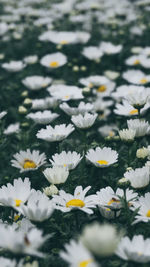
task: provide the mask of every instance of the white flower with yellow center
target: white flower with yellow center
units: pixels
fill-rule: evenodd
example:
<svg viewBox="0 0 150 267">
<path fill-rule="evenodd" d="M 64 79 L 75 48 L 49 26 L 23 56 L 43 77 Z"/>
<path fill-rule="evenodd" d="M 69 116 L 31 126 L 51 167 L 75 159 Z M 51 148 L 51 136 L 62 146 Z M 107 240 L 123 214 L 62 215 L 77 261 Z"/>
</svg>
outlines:
<svg viewBox="0 0 150 267">
<path fill-rule="evenodd" d="M 32 102 L 32 109 L 35 110 L 43 110 L 51 108 L 55 108 L 56 107 L 58 103 L 56 99 L 57 98 L 49 97 L 45 97 L 47 98 L 37 99 L 33 99 Z"/>
<path fill-rule="evenodd" d="M 44 175 L 49 182 L 49 183 L 54 184 L 58 184 L 65 183 L 69 175 L 69 171 L 66 168 L 66 167 L 53 166 L 52 168 L 46 168 L 43 172 Z"/>
<path fill-rule="evenodd" d="M 148 167 L 145 167 L 141 168 L 137 168 L 134 170 L 127 171 L 124 175 L 124 177 L 128 179 L 130 182 L 132 187 L 135 188 L 142 188 L 148 185 L 150 181 L 150 176 L 149 169 Z"/>
<path fill-rule="evenodd" d="M 94 123 L 98 115 L 96 114 L 85 113 L 84 115 L 78 114 L 80 115 L 74 116 L 72 116 L 71 120 L 75 125 L 77 128 L 86 129 L 91 127 Z"/>
<path fill-rule="evenodd" d="M 77 42 L 77 36 L 76 32 L 62 31 L 63 32 L 51 31 L 46 31 L 48 32 L 44 32 L 39 38 L 40 40 L 45 41 L 49 41 L 56 44 L 65 45 L 73 44 Z"/>
<path fill-rule="evenodd" d="M 49 54 L 43 57 L 40 61 L 41 65 L 42 65 L 46 67 L 51 69 L 55 69 L 60 67 L 67 63 L 67 57 L 63 54 L 59 52 L 51 54 Z"/>
<path fill-rule="evenodd" d="M 50 125 L 46 126 L 46 129 L 43 129 L 39 130 L 37 134 L 36 133 L 37 138 L 42 139 L 49 142 L 53 142 L 60 141 L 68 137 L 74 130 L 74 129 L 73 125 L 69 124 L 70 125 L 63 124 L 59 124 L 61 125 L 56 125 L 54 128 L 51 126 Z"/>
<path fill-rule="evenodd" d="M 75 240 L 71 240 L 68 244 L 65 244 L 65 251 L 61 251 L 60 253 L 60 257 L 70 265 L 68 266 L 75 267 L 98 267 L 98 266 L 95 261 L 91 253 L 85 248 L 81 242 L 81 241 L 76 242 Z"/>
<path fill-rule="evenodd" d="M 26 66 L 26 64 L 21 61 L 11 61 L 8 63 L 4 63 L 1 65 L 2 67 L 3 68 L 9 72 L 18 72 L 25 68 Z"/>
<path fill-rule="evenodd" d="M 135 95 L 135 97 L 138 92 L 138 94 L 142 93 L 142 94 L 146 92 L 147 95 L 147 93 L 149 89 L 150 88 L 145 89 L 147 88 L 141 85 L 122 85 L 118 87 L 117 87 L 115 92 L 112 92 L 112 97 L 118 102 L 120 102 L 122 99 L 127 98 L 131 95 Z"/>
<path fill-rule="evenodd" d="M 101 58 L 103 54 L 100 48 L 95 46 L 88 46 L 90 47 L 85 47 L 82 52 L 83 55 L 90 60 L 96 60 Z"/>
<path fill-rule="evenodd" d="M 137 55 L 135 56 L 136 55 L 132 56 L 126 59 L 125 63 L 130 66 L 137 66 L 142 65 L 142 63 L 145 58 L 145 56 L 143 55 Z"/>
<path fill-rule="evenodd" d="M 131 120 L 127 120 L 127 122 L 128 128 L 136 131 L 136 135 L 134 136 L 138 137 L 145 136 L 145 135 L 149 135 L 150 133 L 150 126 L 148 122 L 144 120 L 136 119 L 132 120 L 134 119 L 129 119 Z"/>
<path fill-rule="evenodd" d="M 46 110 L 42 112 L 41 111 L 34 113 L 28 113 L 27 117 L 26 115 L 27 118 L 32 120 L 36 123 L 41 124 L 48 124 L 55 120 L 55 119 L 59 117 L 59 114 L 55 113 L 53 113 L 49 110 Z"/>
<path fill-rule="evenodd" d="M 26 149 L 28 150 L 26 151 L 19 150 L 21 151 L 12 156 L 16 159 L 11 160 L 11 164 L 12 166 L 17 168 L 21 170 L 19 171 L 22 172 L 30 171 L 38 169 L 38 168 L 46 163 L 46 158 L 45 153 L 40 154 L 38 150 L 33 150 L 31 153 L 30 149 Z"/>
<path fill-rule="evenodd" d="M 104 168 L 102 167 L 107 167 L 113 164 L 118 161 L 118 153 L 114 150 L 108 147 L 104 147 L 104 148 L 97 147 L 94 151 L 94 149 L 90 149 L 87 153 L 86 155 L 86 159 L 90 161 L 92 163 L 97 167 Z"/>
<path fill-rule="evenodd" d="M 136 216 L 135 217 L 135 221 L 132 223 L 135 224 L 139 222 L 149 222 L 150 220 L 150 194 L 149 192 L 147 193 L 143 196 L 139 197 L 139 199 L 135 202 L 134 203 L 134 207 L 131 207 L 131 210 L 135 211 L 135 210 L 139 208 L 139 209 Z"/>
<path fill-rule="evenodd" d="M 123 73 L 123 78 L 129 82 L 130 83 L 141 85 L 144 85 L 150 82 L 150 75 L 148 75 L 143 72 L 139 70 L 129 70 Z"/>
<path fill-rule="evenodd" d="M 63 190 L 59 190 L 59 195 L 53 195 L 52 201 L 55 205 L 55 209 L 61 210 L 63 212 L 68 212 L 72 210 L 73 209 L 77 209 L 81 210 L 86 213 L 91 214 L 93 214 L 93 210 L 92 209 L 96 207 L 96 195 L 93 195 L 85 196 L 88 191 L 90 190 L 91 186 L 86 187 L 83 191 L 83 189 L 82 186 L 77 186 L 74 192 L 74 195 L 69 194 L 71 193 L 67 193 Z"/>
<path fill-rule="evenodd" d="M 79 107 L 70 107 L 67 103 L 63 103 L 59 105 L 60 109 L 62 109 L 67 115 L 71 116 L 75 115 L 74 116 L 81 114 L 85 114 L 87 112 L 92 112 L 94 107 L 94 105 L 90 103 L 85 103 L 82 101 L 81 101 L 78 106 Z"/>
<path fill-rule="evenodd" d="M 128 236 L 123 237 L 118 245 L 117 249 L 115 253 L 118 256 L 124 260 L 132 261 L 134 262 L 141 263 L 145 263 L 150 262 L 150 238 L 144 239 L 145 238 L 141 235 L 134 235 L 131 241 Z"/>
<path fill-rule="evenodd" d="M 120 130 L 119 133 L 120 139 L 124 141 L 133 141 L 135 137 L 136 131 L 131 129 L 122 129 L 124 130 Z"/>
<path fill-rule="evenodd" d="M 137 116 L 138 114 L 138 109 L 129 104 L 127 100 L 123 100 L 122 103 L 122 104 L 117 103 L 115 106 L 114 113 L 118 115 L 125 116 Z M 144 113 L 145 110 L 149 108 L 149 104 L 147 107 L 143 108 L 142 107 L 141 113 Z"/>
<path fill-rule="evenodd" d="M 29 89 L 32 90 L 39 90 L 48 86 L 52 81 L 52 79 L 48 77 L 39 76 L 35 75 L 36 76 L 32 76 L 26 77 L 26 78 L 22 80 L 22 82 L 24 85 L 25 86 Z"/>
<path fill-rule="evenodd" d="M 132 105 L 132 106 L 141 108 L 145 106 L 146 103 L 148 103 L 149 97 L 149 89 L 145 89 L 141 91 L 140 90 L 135 93 L 131 93 L 126 96 L 126 98 L 130 105 Z"/>
<path fill-rule="evenodd" d="M 122 45 L 115 45 L 110 42 L 101 42 L 100 47 L 101 51 L 106 54 L 108 55 L 111 54 L 115 54 L 119 53 L 122 49 L 123 48 Z"/>
<path fill-rule="evenodd" d="M 80 99 L 82 99 L 85 97 L 82 95 L 82 91 L 79 87 L 75 86 L 62 85 L 58 84 L 60 85 L 53 85 L 49 87 L 48 88 L 47 90 L 51 95 L 53 97 L 60 100 L 65 101 Z"/>
<path fill-rule="evenodd" d="M 36 221 L 41 222 L 48 219 L 51 215 L 54 209 L 53 206 L 52 202 L 45 194 L 40 191 L 33 191 L 28 200 L 26 206 L 25 204 L 21 204 L 19 210 L 20 214 L 21 213 L 30 220 L 32 221 Z"/>
<path fill-rule="evenodd" d="M 112 137 L 115 136 L 118 130 L 118 127 L 114 124 L 115 125 L 112 124 L 110 125 L 105 125 L 101 127 L 98 128 L 98 132 L 104 137 L 108 137 L 108 136 Z"/>
<path fill-rule="evenodd" d="M 54 166 L 65 167 L 69 170 L 71 170 L 75 168 L 76 168 L 76 167 L 79 163 L 83 157 L 81 157 L 81 155 L 74 151 L 73 152 L 69 151 L 68 152 L 64 151 L 63 150 L 60 154 L 56 153 L 56 154 L 52 156 L 52 160 L 50 160 L 51 164 Z"/>
<path fill-rule="evenodd" d="M 24 181 L 20 178 L 16 179 L 15 179 L 13 184 L 12 186 L 9 182 L 6 186 L 2 186 L 0 189 L 0 203 L 5 206 L 10 206 L 18 208 L 20 207 L 21 203 L 25 203 L 28 199 L 32 192 L 31 188 L 31 184 L 29 180 L 29 178 L 25 178 Z"/>
</svg>

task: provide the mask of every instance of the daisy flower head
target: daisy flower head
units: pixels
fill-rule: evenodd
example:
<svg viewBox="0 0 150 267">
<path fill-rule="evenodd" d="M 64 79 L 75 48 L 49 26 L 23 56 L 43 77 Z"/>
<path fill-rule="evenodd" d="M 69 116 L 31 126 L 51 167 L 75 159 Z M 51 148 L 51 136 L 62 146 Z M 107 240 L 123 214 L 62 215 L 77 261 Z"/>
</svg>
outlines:
<svg viewBox="0 0 150 267">
<path fill-rule="evenodd" d="M 32 192 L 31 188 L 31 184 L 29 180 L 29 178 L 25 178 L 24 181 L 20 178 L 14 180 L 13 184 L 12 186 L 9 182 L 6 186 L 2 186 L 0 189 L 0 203 L 5 206 L 10 206 L 18 208 L 20 207 L 21 203 L 25 203 L 28 199 Z"/>
<path fill-rule="evenodd" d="M 42 139 L 46 141 L 51 142 L 61 141 L 69 136 L 74 130 L 74 128 L 72 124 L 67 125 L 65 124 L 59 124 L 61 125 L 56 125 L 54 128 L 51 126 L 50 125 L 46 126 L 46 129 L 43 129 L 39 130 L 37 134 L 36 133 L 37 138 Z"/>
<path fill-rule="evenodd" d="M 28 149 L 25 151 L 20 150 L 20 152 L 13 155 L 13 157 L 16 159 L 11 160 L 11 164 L 12 166 L 17 168 L 20 169 L 20 172 L 24 172 L 28 171 L 37 170 L 38 168 L 46 163 L 46 158 L 45 153 L 39 154 L 41 153 L 37 150 L 33 150 L 31 153 L 30 149 Z"/>
<path fill-rule="evenodd" d="M 95 60 L 95 61 L 100 59 L 102 57 L 103 53 L 99 47 L 93 46 L 88 46 L 90 47 L 85 47 L 82 52 L 83 55 L 90 60 Z"/>
<path fill-rule="evenodd" d="M 2 67 L 3 68 L 9 72 L 18 72 L 25 68 L 26 66 L 26 64 L 21 61 L 11 61 L 8 63 L 4 63 L 1 65 Z"/>
<path fill-rule="evenodd" d="M 32 120 L 36 123 L 41 124 L 48 124 L 55 120 L 55 119 L 59 117 L 59 114 L 55 113 L 53 113 L 49 110 L 46 110 L 42 112 L 41 111 L 34 113 L 28 113 L 27 117 L 26 115 L 27 118 Z"/>
<path fill-rule="evenodd" d="M 88 160 L 97 167 L 98 167 L 102 168 L 107 167 L 113 164 L 118 161 L 118 153 L 114 150 L 108 147 L 104 147 L 104 148 L 97 147 L 94 151 L 94 149 L 91 149 L 87 152 L 86 156 L 87 161 Z"/>
<path fill-rule="evenodd" d="M 122 129 L 124 130 L 120 130 L 119 133 L 120 139 L 123 141 L 127 141 L 128 142 L 133 141 L 135 137 L 136 131 L 131 129 Z"/>
<path fill-rule="evenodd" d="M 120 52 L 122 49 L 123 48 L 122 45 L 115 45 L 110 42 L 101 42 L 100 47 L 101 51 L 106 54 L 108 55 L 112 54 L 116 54 Z"/>
<path fill-rule="evenodd" d="M 93 210 L 92 209 L 96 207 L 96 195 L 93 195 L 85 196 L 88 191 L 90 190 L 91 186 L 86 187 L 84 190 L 82 187 L 83 186 L 78 186 L 75 188 L 74 195 L 69 194 L 71 193 L 67 193 L 63 190 L 59 190 L 59 195 L 53 195 L 52 202 L 54 203 L 55 207 L 55 209 L 61 210 L 63 212 L 68 212 L 72 210 L 73 209 L 77 209 L 81 210 L 86 213 L 91 214 L 93 214 Z"/>
<path fill-rule="evenodd" d="M 46 67 L 51 69 L 55 69 L 60 67 L 66 64 L 67 62 L 67 58 L 63 53 L 57 52 L 58 53 L 49 54 L 43 57 L 40 61 L 41 65 L 45 66 Z"/>
<path fill-rule="evenodd" d="M 53 43 L 62 45 L 66 45 L 73 44 L 77 42 L 77 36 L 75 32 L 64 31 L 60 32 L 54 31 L 45 32 L 45 37 L 47 33 L 47 40 Z"/>
<path fill-rule="evenodd" d="M 148 167 L 145 167 L 141 168 L 137 168 L 134 170 L 127 171 L 124 175 L 124 177 L 128 179 L 130 182 L 132 187 L 135 188 L 142 188 L 148 185 L 150 181 L 150 176 L 149 169 Z"/>
<path fill-rule="evenodd" d="M 46 168 L 43 172 L 43 173 L 45 177 L 49 182 L 49 183 L 54 184 L 58 184 L 65 183 L 69 175 L 69 172 L 67 168 L 65 167 L 61 167 L 56 165 L 51 168 Z"/>
<path fill-rule="evenodd" d="M 47 90 L 50 94 L 53 97 L 59 100 L 63 101 L 67 102 L 65 101 L 74 100 L 82 99 L 85 97 L 82 95 L 82 91 L 79 87 L 75 86 L 70 86 L 66 85 L 62 84 L 64 85 L 53 85 L 47 88 Z"/>
<path fill-rule="evenodd" d="M 148 90 L 144 89 L 146 90 L 142 90 L 141 92 L 139 91 L 138 93 L 138 91 L 135 93 L 131 93 L 126 96 L 126 98 L 130 105 L 131 105 L 136 108 L 143 108 L 148 101 L 149 99 L 149 88 Z"/>
<path fill-rule="evenodd" d="M 144 85 L 150 82 L 150 75 L 147 75 L 143 72 L 139 70 L 129 70 L 123 73 L 123 78 L 129 82 L 130 83 L 131 83 L 139 85 Z"/>
<path fill-rule="evenodd" d="M 131 210 L 134 211 L 137 209 L 139 209 L 136 216 L 135 217 L 135 221 L 132 223 L 135 224 L 141 222 L 149 222 L 150 220 L 150 194 L 149 192 L 147 193 L 143 196 L 139 197 L 137 201 L 135 201 L 133 207 L 131 207 Z"/>
<path fill-rule="evenodd" d="M 70 107 L 67 103 L 63 103 L 59 105 L 60 109 L 62 109 L 67 115 L 72 116 L 76 116 L 80 114 L 84 115 L 85 113 L 92 112 L 94 107 L 94 105 L 90 103 L 85 103 L 82 101 L 81 101 L 78 106 L 79 107 Z"/>
<path fill-rule="evenodd" d="M 128 236 L 123 237 L 118 245 L 117 249 L 115 253 L 118 256 L 124 260 L 133 261 L 133 262 L 142 263 L 146 263 L 150 261 L 150 238 L 144 239 L 145 238 L 141 235 L 134 235 L 131 241 Z"/>
<path fill-rule="evenodd" d="M 48 77 L 39 76 L 35 75 L 36 76 L 32 76 L 26 77 L 26 78 L 22 80 L 22 82 L 24 85 L 25 86 L 29 89 L 32 90 L 39 90 L 48 86 L 52 81 L 52 79 Z"/>
<path fill-rule="evenodd" d="M 20 124 L 18 123 L 13 123 L 15 124 L 11 124 L 4 130 L 4 134 L 7 135 L 9 135 L 14 133 L 18 133 L 20 130 Z"/>
<path fill-rule="evenodd" d="M 60 257 L 69 264 L 69 266 L 73 267 L 77 266 L 82 267 L 98 267 L 98 266 L 94 260 L 93 256 L 92 255 L 83 245 L 80 241 L 71 240 L 68 244 L 65 244 L 65 251 L 60 251 Z"/>
<path fill-rule="evenodd" d="M 73 152 L 69 151 L 68 152 L 64 151 L 63 151 L 59 154 L 57 153 L 52 156 L 52 160 L 50 160 L 51 164 L 54 166 L 64 167 L 68 169 L 68 170 L 72 170 L 72 169 L 76 168 L 76 167 L 82 159 L 81 155 L 74 151 Z"/>
<path fill-rule="evenodd" d="M 138 109 L 140 106 L 138 105 L 134 106 L 130 104 L 129 103 L 128 101 L 124 99 L 122 102 L 122 104 L 118 103 L 116 105 L 114 111 L 115 114 L 123 116 L 129 116 L 129 117 L 133 116 L 137 116 L 138 114 Z M 149 108 L 149 103 L 148 105 L 143 108 L 142 107 L 141 113 L 144 113 L 145 110 Z M 141 102 L 143 101 L 139 102 L 139 103 L 143 103 Z"/>
<path fill-rule="evenodd" d="M 150 134 L 150 126 L 148 122 L 144 120 L 136 119 L 129 119 L 131 120 L 127 120 L 127 122 L 128 128 L 133 130 L 136 131 L 135 137 L 139 137 L 144 136 Z"/>
<path fill-rule="evenodd" d="M 74 116 L 72 116 L 71 120 L 75 125 L 77 128 L 86 129 L 91 127 L 94 123 L 98 115 L 96 114 L 85 113 L 84 115 L 78 114 L 80 115 Z"/>
</svg>

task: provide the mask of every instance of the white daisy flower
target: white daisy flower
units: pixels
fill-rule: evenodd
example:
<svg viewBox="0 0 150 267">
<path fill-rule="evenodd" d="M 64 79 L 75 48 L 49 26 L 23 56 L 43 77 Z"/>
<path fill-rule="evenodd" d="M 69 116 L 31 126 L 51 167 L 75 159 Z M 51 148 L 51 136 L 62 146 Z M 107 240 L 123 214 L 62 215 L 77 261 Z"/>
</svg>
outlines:
<svg viewBox="0 0 150 267">
<path fill-rule="evenodd" d="M 36 221 L 41 222 L 48 219 L 51 215 L 54 209 L 53 208 L 52 202 L 45 194 L 40 191 L 33 191 L 28 200 L 26 205 L 22 204 L 20 205 L 19 212 L 21 213 L 30 220 L 32 221 Z"/>
<path fill-rule="evenodd" d="M 23 59 L 26 64 L 33 64 L 37 63 L 38 59 L 38 56 L 36 55 L 30 55 L 32 56 L 28 56 Z"/>
<path fill-rule="evenodd" d="M 135 217 L 135 221 L 132 223 L 135 224 L 139 222 L 149 222 L 150 220 L 150 194 L 149 192 L 147 193 L 143 196 L 139 197 L 138 202 L 137 200 L 134 204 L 134 207 L 130 207 L 132 208 L 130 209 L 134 211 L 139 208 L 137 215 Z"/>
<path fill-rule="evenodd" d="M 94 46 L 90 46 L 88 47 L 84 47 L 83 51 L 82 52 L 83 55 L 90 60 L 97 60 L 101 58 L 103 54 L 103 53 L 99 47 Z"/>
<path fill-rule="evenodd" d="M 44 257 L 44 254 L 38 251 L 38 250 L 44 243 L 49 237 L 48 235 L 44 237 L 43 236 L 42 237 L 43 233 L 42 231 L 35 228 L 33 228 L 26 233 L 23 232 L 21 228 L 17 230 L 13 227 L 8 225 L 7 226 L 1 225 L 0 230 L 0 237 L 1 235 L 0 243 L 0 247 L 13 253 L 18 254 L 23 254 L 32 255 L 40 257 Z"/>
<path fill-rule="evenodd" d="M 126 59 L 125 63 L 130 66 L 142 65 L 142 62 L 145 61 L 143 60 L 147 58 L 143 55 L 135 55 L 133 56 L 132 56 Z"/>
<path fill-rule="evenodd" d="M 123 48 L 122 45 L 115 45 L 110 42 L 101 42 L 100 47 L 100 48 L 102 51 L 104 53 L 109 55 L 110 54 L 115 54 L 119 53 L 122 49 Z"/>
<path fill-rule="evenodd" d="M 52 156 L 52 160 L 50 160 L 51 164 L 54 166 L 65 167 L 69 170 L 71 170 L 75 168 L 76 168 L 76 167 L 79 163 L 83 157 L 81 157 L 81 155 L 74 151 L 73 152 L 69 151 L 68 152 L 64 151 L 63 151 L 59 154 L 56 153 L 56 154 Z"/>
<path fill-rule="evenodd" d="M 78 114 L 80 115 L 74 116 L 72 116 L 71 120 L 75 125 L 77 128 L 86 129 L 91 127 L 94 123 L 98 115 L 96 114 L 85 113 L 84 115 Z"/>
<path fill-rule="evenodd" d="M 109 256 L 113 254 L 114 254 L 120 240 L 121 234 L 117 232 L 116 227 L 110 224 L 105 224 L 101 225 L 98 223 L 94 223 L 91 225 L 89 225 L 85 227 L 81 236 L 81 241 L 86 248 L 93 253 L 99 256 Z"/>
<path fill-rule="evenodd" d="M 0 120 L 8 113 L 6 111 L 2 111 L 1 113 L 0 111 Z"/>
<path fill-rule="evenodd" d="M 132 187 L 135 188 L 142 188 L 148 185 L 150 181 L 150 176 L 149 169 L 148 167 L 145 167 L 141 168 L 137 168 L 134 170 L 127 171 L 124 175 L 124 177 L 128 179 L 130 182 Z"/>
<path fill-rule="evenodd" d="M 144 240 L 144 237 L 141 235 L 134 235 L 131 241 L 129 238 L 129 237 L 126 236 L 122 238 L 119 244 L 115 253 L 118 256 L 124 260 L 126 260 L 141 263 L 146 263 L 150 261 L 150 238 L 148 238 Z"/>
<path fill-rule="evenodd" d="M 22 70 L 22 69 L 26 67 L 26 64 L 21 61 L 11 61 L 8 63 L 4 63 L 0 66 L 3 66 L 1 67 L 10 72 L 18 72 Z"/>
<path fill-rule="evenodd" d="M 77 42 L 77 36 L 75 32 L 64 31 L 60 32 L 54 31 L 48 31 L 46 32 L 40 36 L 39 37 L 40 40 L 49 41 L 56 44 L 65 45 L 73 44 Z"/>
<path fill-rule="evenodd" d="M 109 70 L 108 70 L 104 72 L 104 74 L 108 79 L 112 80 L 116 80 L 120 75 L 120 73 L 118 72 L 113 71 Z"/>
<path fill-rule="evenodd" d="M 97 167 L 104 168 L 102 167 L 107 167 L 113 164 L 118 161 L 118 153 L 114 150 L 108 147 L 104 147 L 104 148 L 97 147 L 94 151 L 94 149 L 90 149 L 87 153 L 86 155 L 86 159 L 90 161 L 92 163 Z"/>
<path fill-rule="evenodd" d="M 49 97 L 45 97 L 47 98 L 37 99 L 33 99 L 32 102 L 32 109 L 35 110 L 43 110 L 51 108 L 55 108 L 57 106 L 58 102 L 56 99 L 57 98 Z"/>
<path fill-rule="evenodd" d="M 52 201 L 55 205 L 55 208 L 60 210 L 63 212 L 68 212 L 72 210 L 73 209 L 78 209 L 84 211 L 84 212 L 89 214 L 93 214 L 93 210 L 91 209 L 96 207 L 96 195 L 85 196 L 88 191 L 90 190 L 91 186 L 86 187 L 83 191 L 83 189 L 82 186 L 77 186 L 74 192 L 74 195 L 69 194 L 71 193 L 67 193 L 63 190 L 59 190 L 59 195 L 53 195 Z"/>
<path fill-rule="evenodd" d="M 60 85 L 52 85 L 51 87 L 47 88 L 47 90 L 51 95 L 53 97 L 60 100 L 65 101 L 81 99 L 85 98 L 84 97 L 82 94 L 82 90 L 78 87 L 76 86 Z"/>
<path fill-rule="evenodd" d="M 144 107 L 147 102 L 148 102 L 149 98 L 149 88 L 148 90 L 146 89 L 144 90 L 143 90 L 140 92 L 137 91 L 136 93 L 132 93 L 126 96 L 126 98 L 130 104 L 131 105 L 135 107 L 139 107 L 140 108 Z"/>
<path fill-rule="evenodd" d="M 94 76 L 90 76 L 86 78 L 82 78 L 78 81 L 83 85 L 91 88 L 95 87 L 98 87 L 104 85 L 105 85 L 110 82 L 110 80 L 104 76 L 96 75 L 92 75 Z"/>
<path fill-rule="evenodd" d="M 18 123 L 13 123 L 15 124 L 11 124 L 4 130 L 4 134 L 7 135 L 9 135 L 14 133 L 18 133 L 20 130 L 20 124 Z"/>
<path fill-rule="evenodd" d="M 150 127 L 149 123 L 144 120 L 134 119 L 135 120 L 130 119 L 132 120 L 127 120 L 127 122 L 128 128 L 136 131 L 136 135 L 134 136 L 139 137 L 144 136 L 148 134 L 150 134 Z"/>
<path fill-rule="evenodd" d="M 121 130 L 118 132 L 121 140 L 126 141 L 133 141 L 135 137 L 136 131 L 131 129 L 124 129 L 122 130 Z"/>
<path fill-rule="evenodd" d="M 29 89 L 32 90 L 39 90 L 48 86 L 52 81 L 52 79 L 48 77 L 44 77 L 35 75 L 36 76 L 32 76 L 26 77 L 26 78 L 22 80 L 22 82 L 24 85 L 25 86 Z"/>
<path fill-rule="evenodd" d="M 79 107 L 70 107 L 67 103 L 63 103 L 59 105 L 60 109 L 62 109 L 67 115 L 71 116 L 75 115 L 74 116 L 81 114 L 85 114 L 87 112 L 92 112 L 93 110 L 93 106 L 94 108 L 93 104 L 89 103 L 85 103 L 82 101 L 81 101 L 78 106 Z"/>
<path fill-rule="evenodd" d="M 137 116 L 138 114 L 138 109 L 133 107 L 133 106 L 129 104 L 127 100 L 123 100 L 122 103 L 123 104 L 117 103 L 115 106 L 114 113 L 118 115 L 127 116 Z M 149 107 L 149 103 L 146 108 L 146 105 L 145 107 L 141 109 L 141 113 L 145 113 L 143 112 L 146 111 Z"/>
<path fill-rule="evenodd" d="M 61 251 L 60 254 L 59 254 L 62 259 L 68 263 L 70 267 L 77 267 L 75 266 L 84 267 L 98 267 L 98 265 L 96 264 L 94 259 L 90 252 L 85 248 L 81 242 L 81 241 L 76 242 L 75 240 L 72 240 L 68 243 L 70 244 L 65 244 L 65 251 Z"/>
<path fill-rule="evenodd" d="M 74 130 L 74 129 L 73 125 L 70 124 L 66 126 L 66 124 L 59 124 L 61 125 L 56 125 L 54 128 L 51 126 L 50 125 L 46 126 L 46 129 L 43 129 L 39 130 L 37 134 L 36 133 L 37 138 L 45 140 L 49 142 L 53 142 L 60 141 L 68 137 Z"/>
<path fill-rule="evenodd" d="M 118 131 L 118 127 L 114 124 L 110 124 L 112 125 L 105 125 L 103 126 L 98 128 L 98 132 L 104 137 L 110 136 L 111 137 L 115 136 L 117 131 Z"/>
<path fill-rule="evenodd" d="M 16 159 L 11 160 L 11 164 L 12 166 L 17 168 L 21 170 L 19 171 L 22 172 L 34 170 L 38 169 L 38 168 L 46 163 L 46 158 L 45 153 L 40 154 L 38 150 L 33 150 L 31 153 L 30 149 L 27 149 L 27 151 L 24 151 L 20 150 L 20 152 L 13 155 L 13 157 Z"/>
<path fill-rule="evenodd" d="M 48 124 L 55 120 L 55 119 L 59 117 L 59 114 L 55 113 L 50 112 L 52 111 L 46 110 L 42 112 L 41 111 L 34 113 L 28 113 L 28 115 L 26 117 L 33 120 L 35 123 L 42 124 Z"/>
<path fill-rule="evenodd" d="M 117 88 L 115 92 L 112 92 L 112 97 L 116 99 L 119 103 L 123 98 L 126 98 L 131 95 L 136 95 L 138 92 L 138 94 L 141 93 L 146 92 L 147 89 L 147 92 L 149 88 L 145 89 L 147 88 L 143 86 L 133 85 L 122 85 L 118 87 Z"/>
<path fill-rule="evenodd" d="M 129 82 L 130 83 L 136 84 L 143 85 L 150 82 L 150 75 L 147 75 L 143 72 L 139 70 L 129 70 L 123 73 L 123 78 Z"/>
<path fill-rule="evenodd" d="M 60 67 L 67 63 L 67 57 L 63 54 L 59 52 L 51 54 L 49 54 L 43 57 L 40 61 L 41 65 L 42 65 L 46 67 L 51 69 L 55 69 Z"/>
<path fill-rule="evenodd" d="M 56 166 L 51 167 L 53 168 L 46 168 L 43 172 L 44 175 L 49 182 L 49 183 L 54 184 L 58 184 L 65 183 L 69 175 L 69 171 L 64 167 L 60 167 L 56 165 Z"/>
<path fill-rule="evenodd" d="M 9 182 L 7 185 L 8 186 L 2 186 L 0 189 L 0 203 L 1 203 L 5 206 L 20 207 L 21 203 L 25 203 L 28 199 L 32 192 L 31 188 L 31 184 L 29 180 L 29 178 L 25 178 L 24 181 L 20 178 L 16 179 L 15 179 L 13 184 L 12 186 Z"/>
</svg>

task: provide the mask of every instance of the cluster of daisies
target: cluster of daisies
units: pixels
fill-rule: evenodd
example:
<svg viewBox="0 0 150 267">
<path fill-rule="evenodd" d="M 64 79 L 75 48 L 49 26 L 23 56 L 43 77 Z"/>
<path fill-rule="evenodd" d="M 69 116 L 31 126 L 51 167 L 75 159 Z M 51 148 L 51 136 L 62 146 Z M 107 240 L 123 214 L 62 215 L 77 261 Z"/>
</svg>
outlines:
<svg viewBox="0 0 150 267">
<path fill-rule="evenodd" d="M 0 77 L 1 89 L 0 134 L 0 165 L 1 169 L 0 192 L 0 267 L 63 267 L 67 266 L 74 267 L 122 266 L 131 267 L 141 263 L 148 267 L 150 263 L 150 152 L 150 120 L 148 115 L 150 108 L 150 48 L 148 40 L 150 1 L 146 0 L 106 0 L 69 0 L 58 1 L 36 0 L 1 0 L 0 7 L 0 34 L 1 42 L 0 63 L 1 73 Z"/>
</svg>

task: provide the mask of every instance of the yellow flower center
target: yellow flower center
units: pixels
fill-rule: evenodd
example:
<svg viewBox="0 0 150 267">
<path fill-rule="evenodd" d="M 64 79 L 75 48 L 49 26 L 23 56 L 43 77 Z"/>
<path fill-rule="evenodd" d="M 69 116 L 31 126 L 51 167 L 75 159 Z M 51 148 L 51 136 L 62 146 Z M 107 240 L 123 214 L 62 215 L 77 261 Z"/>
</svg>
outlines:
<svg viewBox="0 0 150 267">
<path fill-rule="evenodd" d="M 87 267 L 89 263 L 90 264 L 92 261 L 90 258 L 89 260 L 83 261 L 79 263 L 79 267 Z"/>
<path fill-rule="evenodd" d="M 148 217 L 150 217 L 150 211 L 149 209 L 146 215 Z"/>
<path fill-rule="evenodd" d="M 144 78 L 140 80 L 140 83 L 144 84 L 148 82 L 149 81 L 145 78 Z"/>
<path fill-rule="evenodd" d="M 68 165 L 64 164 L 62 165 L 65 167 Z"/>
<path fill-rule="evenodd" d="M 25 160 L 24 161 L 23 168 L 26 169 L 30 169 L 38 167 L 37 166 L 34 162 L 34 161 L 27 159 Z"/>
<path fill-rule="evenodd" d="M 131 115 L 138 114 L 138 109 L 134 109 L 130 111 L 129 114 Z"/>
<path fill-rule="evenodd" d="M 67 95 L 63 98 L 67 99 L 71 96 Z"/>
<path fill-rule="evenodd" d="M 17 206 L 18 208 L 23 201 L 19 199 L 15 199 L 16 208 Z"/>
<path fill-rule="evenodd" d="M 99 163 L 101 165 L 108 165 L 108 161 L 104 160 L 100 160 L 96 162 Z"/>
<path fill-rule="evenodd" d="M 80 207 L 81 208 L 85 206 L 85 204 L 82 200 L 78 199 L 73 199 L 71 200 L 66 203 L 66 207 L 72 207 L 70 206 L 76 207 Z"/>
<path fill-rule="evenodd" d="M 105 92 L 107 89 L 108 88 L 104 85 L 101 85 L 97 90 L 97 92 Z"/>
<path fill-rule="evenodd" d="M 136 65 L 140 64 L 140 60 L 135 60 L 133 64 Z"/>
<path fill-rule="evenodd" d="M 113 137 L 115 135 L 113 131 L 110 131 L 109 134 L 110 137 Z"/>
<path fill-rule="evenodd" d="M 51 63 L 50 61 L 50 65 L 49 63 L 50 67 L 53 67 L 54 68 L 59 66 L 59 63 L 56 61 L 52 61 Z"/>
<path fill-rule="evenodd" d="M 20 215 L 15 215 L 14 218 L 15 223 L 20 217 Z"/>
<path fill-rule="evenodd" d="M 94 86 L 93 83 L 89 83 L 88 87 L 91 88 Z"/>
<path fill-rule="evenodd" d="M 107 205 L 111 205 L 113 203 L 120 203 L 120 201 L 114 198 L 112 198 L 107 204 Z"/>
<path fill-rule="evenodd" d="M 68 44 L 68 41 L 64 40 L 63 40 L 59 43 L 63 45 L 65 44 Z"/>
</svg>

